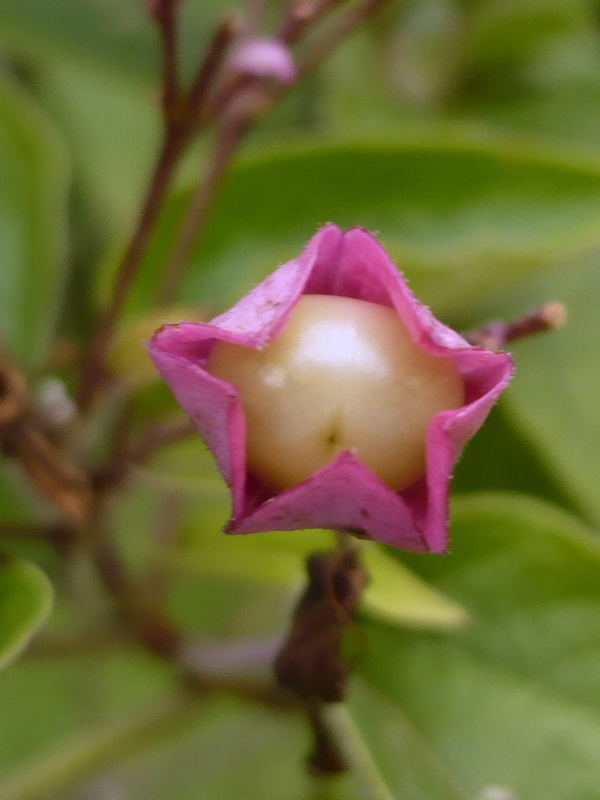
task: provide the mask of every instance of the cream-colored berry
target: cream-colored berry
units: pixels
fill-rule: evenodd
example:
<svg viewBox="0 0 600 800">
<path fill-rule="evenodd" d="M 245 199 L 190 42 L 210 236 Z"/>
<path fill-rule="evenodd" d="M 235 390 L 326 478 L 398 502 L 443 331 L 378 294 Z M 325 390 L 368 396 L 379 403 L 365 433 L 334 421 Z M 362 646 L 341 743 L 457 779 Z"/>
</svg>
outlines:
<svg viewBox="0 0 600 800">
<path fill-rule="evenodd" d="M 209 359 L 208 372 L 240 389 L 247 423 L 247 458 L 249 471 L 276 492 L 296 486 L 346 449 L 356 454 L 384 483 L 398 491 L 418 480 L 425 472 L 425 433 L 430 418 L 440 411 L 460 407 L 464 401 L 463 382 L 453 359 L 432 356 L 417 347 L 395 311 L 377 304 L 339 296 L 305 295 L 296 304 L 282 333 L 262 351 L 218 341 Z"/>
</svg>

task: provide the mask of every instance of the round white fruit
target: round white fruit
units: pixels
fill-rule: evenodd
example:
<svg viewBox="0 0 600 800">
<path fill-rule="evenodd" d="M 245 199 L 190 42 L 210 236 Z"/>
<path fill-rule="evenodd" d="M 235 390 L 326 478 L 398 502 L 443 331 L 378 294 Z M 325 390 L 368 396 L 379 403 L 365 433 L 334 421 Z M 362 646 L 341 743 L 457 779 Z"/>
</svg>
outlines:
<svg viewBox="0 0 600 800">
<path fill-rule="evenodd" d="M 441 411 L 460 407 L 465 400 L 462 380 L 454 359 L 432 356 L 416 346 L 396 311 L 370 302 L 338 296 L 303 295 L 294 308 L 282 333 L 262 351 L 219 341 L 213 349 L 207 368 L 212 375 L 236 386 L 240 391 L 247 424 L 247 461 L 249 471 L 270 488 L 279 492 L 301 483 L 343 451 L 350 450 L 392 489 L 401 490 L 423 476 L 425 469 L 425 434 L 430 418 Z"/>
</svg>

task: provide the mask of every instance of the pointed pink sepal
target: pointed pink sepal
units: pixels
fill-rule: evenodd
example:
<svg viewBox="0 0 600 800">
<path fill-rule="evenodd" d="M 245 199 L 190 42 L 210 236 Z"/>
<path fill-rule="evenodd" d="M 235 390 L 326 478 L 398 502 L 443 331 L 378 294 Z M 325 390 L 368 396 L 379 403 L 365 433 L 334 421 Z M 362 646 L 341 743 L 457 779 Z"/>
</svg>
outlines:
<svg viewBox="0 0 600 800">
<path fill-rule="evenodd" d="M 232 492 L 232 516 L 226 532 L 244 534 L 270 530 L 291 530 L 307 528 L 338 528 L 411 551 L 441 553 L 448 546 L 448 496 L 453 467 L 467 441 L 475 434 L 514 373 L 510 355 L 469 345 L 461 336 L 441 323 L 414 297 L 394 263 L 372 235 L 358 227 L 343 233 L 336 225 L 327 224 L 314 236 L 300 256 L 274 272 L 228 311 L 208 324 L 185 323 L 164 326 L 153 337 L 148 350 L 157 368 L 199 430 Z M 432 354 L 454 358 L 464 380 L 465 404 L 459 409 L 440 412 L 429 422 L 426 444 L 426 476 L 400 493 L 387 488 L 355 455 L 345 451 L 302 484 L 275 495 L 247 473 L 245 449 L 246 432 L 242 405 L 235 387 L 210 375 L 205 369 L 212 348 L 217 339 L 255 348 L 265 347 L 282 330 L 294 305 L 303 294 L 327 294 L 358 298 L 396 309 L 418 346 Z"/>
</svg>

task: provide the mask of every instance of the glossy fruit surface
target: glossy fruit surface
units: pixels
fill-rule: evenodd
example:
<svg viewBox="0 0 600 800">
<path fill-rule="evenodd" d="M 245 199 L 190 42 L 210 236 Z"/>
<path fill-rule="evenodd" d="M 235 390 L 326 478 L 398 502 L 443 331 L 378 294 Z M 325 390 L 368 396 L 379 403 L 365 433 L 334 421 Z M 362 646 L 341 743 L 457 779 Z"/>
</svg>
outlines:
<svg viewBox="0 0 600 800">
<path fill-rule="evenodd" d="M 262 351 L 218 341 L 209 359 L 208 372 L 240 389 L 247 425 L 247 469 L 273 490 L 285 490 L 302 482 L 345 450 L 350 450 L 392 489 L 401 490 L 423 476 L 425 469 L 425 435 L 428 422 L 439 411 L 461 407 L 464 400 L 463 382 L 453 359 L 433 356 L 416 346 L 395 310 L 369 302 L 340 296 L 303 295 L 294 308 L 282 333 Z"/>
</svg>

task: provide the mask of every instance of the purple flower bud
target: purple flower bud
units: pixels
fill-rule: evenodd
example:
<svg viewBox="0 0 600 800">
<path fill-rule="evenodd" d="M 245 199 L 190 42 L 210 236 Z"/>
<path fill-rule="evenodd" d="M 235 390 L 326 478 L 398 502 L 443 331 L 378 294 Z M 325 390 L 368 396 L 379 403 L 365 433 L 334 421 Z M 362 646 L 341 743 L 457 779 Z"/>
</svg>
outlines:
<svg viewBox="0 0 600 800">
<path fill-rule="evenodd" d="M 363 536 L 412 551 L 441 553 L 448 544 L 448 494 L 453 467 L 467 441 L 475 434 L 512 376 L 512 360 L 508 354 L 469 345 L 460 335 L 443 325 L 414 297 L 392 261 L 372 235 L 358 227 L 345 232 L 329 223 L 315 235 L 301 255 L 275 271 L 228 311 L 208 324 L 184 323 L 162 327 L 148 346 L 154 363 L 202 434 L 232 492 L 232 516 L 226 532 L 243 534 L 263 531 L 314 528 L 345 529 Z M 248 391 L 216 375 L 219 360 L 247 372 L 242 355 L 248 351 L 250 360 L 264 357 L 271 371 L 263 387 L 275 398 L 272 408 L 258 409 L 259 425 L 275 426 L 279 385 L 292 385 L 289 434 L 303 446 L 304 408 L 293 404 L 299 392 L 307 392 L 319 405 L 324 394 L 339 386 L 340 395 L 334 402 L 348 418 L 355 414 L 353 384 L 341 371 L 311 382 L 268 361 L 275 349 L 285 349 L 307 307 L 327 305 L 331 298 L 351 298 L 340 304 L 376 320 L 397 337 L 371 370 L 370 358 L 362 355 L 372 344 L 359 341 L 349 349 L 358 354 L 355 369 L 357 402 L 368 402 L 364 435 L 343 433 L 331 455 L 296 483 L 287 476 L 279 480 L 255 453 L 256 410 Z M 332 358 L 331 347 L 345 348 L 344 310 L 331 341 L 319 343 L 318 332 L 328 327 L 312 327 L 305 341 L 315 341 L 316 357 L 325 371 Z M 400 350 L 410 372 L 393 383 L 381 383 L 376 371 L 393 362 Z M 421 452 L 406 469 L 401 465 L 409 447 L 396 444 L 416 435 Z M 400 417 L 419 407 L 437 409 L 413 425 Z M 371 428 L 389 450 L 370 459 Z M 347 328 L 351 340 L 359 327 L 349 318 Z M 309 427 L 318 423 L 317 412 L 307 411 Z M 372 388 L 366 383 L 370 369 L 375 376 Z M 407 393 L 408 400 L 395 398 L 399 390 Z M 386 405 L 389 384 L 392 414 Z M 299 369 L 312 354 L 304 352 Z M 400 432 L 396 435 L 394 414 L 398 417 Z M 423 377 L 414 372 L 424 365 Z"/>
<path fill-rule="evenodd" d="M 231 65 L 237 71 L 254 76 L 272 78 L 282 83 L 293 83 L 296 78 L 296 69 L 289 49 L 282 43 L 274 39 L 262 38 L 251 38 L 242 43 L 232 58 Z"/>
</svg>

